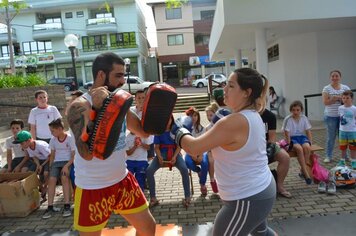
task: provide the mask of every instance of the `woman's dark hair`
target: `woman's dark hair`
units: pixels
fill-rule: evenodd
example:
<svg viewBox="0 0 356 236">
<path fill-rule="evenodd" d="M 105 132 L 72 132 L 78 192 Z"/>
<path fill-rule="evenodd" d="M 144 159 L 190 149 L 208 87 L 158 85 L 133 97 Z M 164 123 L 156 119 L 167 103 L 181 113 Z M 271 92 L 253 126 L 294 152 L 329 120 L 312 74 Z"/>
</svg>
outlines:
<svg viewBox="0 0 356 236">
<path fill-rule="evenodd" d="M 11 121 L 10 126 L 11 127 L 13 125 L 20 125 L 21 129 L 25 128 L 24 127 L 24 123 L 23 120 L 19 119 L 15 119 Z"/>
<path fill-rule="evenodd" d="M 198 109 L 193 106 L 190 107 L 190 108 L 185 111 L 185 113 L 187 116 L 191 116 L 191 117 L 195 114 L 199 115 L 198 116 L 197 123 L 194 128 L 197 133 L 201 130 L 199 130 L 200 120 L 200 114 Z"/>
<path fill-rule="evenodd" d="M 112 70 L 114 64 L 125 65 L 125 63 L 123 59 L 121 57 L 114 53 L 109 52 L 105 52 L 97 56 L 94 61 L 92 67 L 92 72 L 94 81 L 95 81 L 98 73 L 101 69 L 105 74 L 107 78 Z"/>
<path fill-rule="evenodd" d="M 298 100 L 295 101 L 293 101 L 290 105 L 290 109 L 289 107 L 290 113 L 294 107 L 300 107 L 302 112 L 303 112 L 304 109 L 303 106 L 302 102 Z"/>
<path fill-rule="evenodd" d="M 264 109 L 266 105 L 266 99 L 265 99 L 268 87 L 268 82 L 267 78 L 254 69 L 248 68 L 241 68 L 234 71 L 234 72 L 237 76 L 237 82 L 240 87 L 242 90 L 246 90 L 251 89 L 251 92 L 248 100 L 249 102 L 248 106 L 253 105 L 256 110 L 260 111 Z"/>
<path fill-rule="evenodd" d="M 269 89 L 272 93 L 273 95 L 277 95 L 276 94 L 275 90 L 273 86 L 270 86 Z"/>
<path fill-rule="evenodd" d="M 333 75 L 331 74 L 335 72 L 338 73 L 340 77 L 342 76 L 340 71 L 338 70 L 332 70 L 329 75 L 329 76 Z"/>
</svg>

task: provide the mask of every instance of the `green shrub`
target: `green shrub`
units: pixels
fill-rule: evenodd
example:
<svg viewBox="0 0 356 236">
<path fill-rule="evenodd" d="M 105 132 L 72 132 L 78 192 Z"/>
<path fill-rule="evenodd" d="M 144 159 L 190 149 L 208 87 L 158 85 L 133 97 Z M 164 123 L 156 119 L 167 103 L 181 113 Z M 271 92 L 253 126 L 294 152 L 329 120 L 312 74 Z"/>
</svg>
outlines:
<svg viewBox="0 0 356 236">
<path fill-rule="evenodd" d="M 23 87 L 36 86 L 40 86 L 46 84 L 46 80 L 42 77 L 36 74 L 30 74 L 26 76 L 25 77 L 21 75 L 5 75 L 0 77 L 0 88 L 8 88 Z"/>
</svg>

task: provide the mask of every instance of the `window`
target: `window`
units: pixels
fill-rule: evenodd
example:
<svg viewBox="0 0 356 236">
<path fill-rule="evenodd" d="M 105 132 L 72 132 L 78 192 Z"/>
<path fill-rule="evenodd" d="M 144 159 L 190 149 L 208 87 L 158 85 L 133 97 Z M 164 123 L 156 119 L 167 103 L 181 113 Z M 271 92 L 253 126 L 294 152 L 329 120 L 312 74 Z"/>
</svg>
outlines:
<svg viewBox="0 0 356 236">
<path fill-rule="evenodd" d="M 136 47 L 136 37 L 135 32 L 124 32 L 126 33 L 122 33 L 110 34 L 110 37 L 111 47 L 115 48 Z"/>
<path fill-rule="evenodd" d="M 216 11 L 212 10 L 205 10 L 207 11 L 202 11 L 200 12 L 201 16 L 201 20 L 212 20 L 214 17 L 214 12 Z"/>
<path fill-rule="evenodd" d="M 171 9 L 166 9 L 166 18 L 167 20 L 176 19 L 182 19 L 182 15 L 181 8 L 169 8 Z"/>
<path fill-rule="evenodd" d="M 49 23 L 61 23 L 61 18 L 59 17 L 49 17 L 51 18 L 46 18 L 45 22 L 46 24 Z"/>
<path fill-rule="evenodd" d="M 269 48 L 268 49 L 268 62 L 272 62 L 278 60 L 279 58 L 279 45 L 277 44 Z"/>
<path fill-rule="evenodd" d="M 96 18 L 112 18 L 112 13 L 97 13 L 96 16 Z"/>
<path fill-rule="evenodd" d="M 50 52 L 52 52 L 52 42 L 50 41 L 32 41 L 28 42 L 23 42 L 22 45 L 23 53 L 26 55 L 43 53 Z"/>
<path fill-rule="evenodd" d="M 66 19 L 73 18 L 73 16 L 72 12 L 67 12 L 66 11 L 65 16 Z"/>
<path fill-rule="evenodd" d="M 96 35 L 94 36 L 83 36 L 82 39 L 83 51 L 90 51 L 103 50 L 107 49 L 107 36 L 105 35 Z"/>
<path fill-rule="evenodd" d="M 176 35 L 168 35 L 167 38 L 169 47 L 170 46 L 178 45 L 182 45 L 184 44 L 183 40 L 183 36 L 182 34 L 178 34 Z"/>
<path fill-rule="evenodd" d="M 8 45 L 1 45 L 1 53 L 2 55 L 0 56 L 5 57 L 9 57 L 9 49 Z"/>
<path fill-rule="evenodd" d="M 84 17 L 84 12 L 82 11 L 77 11 L 76 14 L 77 18 L 81 18 Z"/>
</svg>

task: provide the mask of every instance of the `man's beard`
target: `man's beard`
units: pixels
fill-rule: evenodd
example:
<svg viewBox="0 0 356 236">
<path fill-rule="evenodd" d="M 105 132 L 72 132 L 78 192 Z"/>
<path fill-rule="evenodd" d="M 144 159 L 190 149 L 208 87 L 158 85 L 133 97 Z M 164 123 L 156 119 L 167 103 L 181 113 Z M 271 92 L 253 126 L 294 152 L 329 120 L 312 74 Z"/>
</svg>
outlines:
<svg viewBox="0 0 356 236">
<path fill-rule="evenodd" d="M 112 92 L 116 90 L 116 89 L 121 87 L 125 84 L 121 84 L 121 83 L 116 86 L 113 86 L 109 84 L 110 82 L 109 83 L 109 79 L 110 78 L 106 77 L 105 84 L 105 86 L 107 86 L 109 91 Z"/>
</svg>

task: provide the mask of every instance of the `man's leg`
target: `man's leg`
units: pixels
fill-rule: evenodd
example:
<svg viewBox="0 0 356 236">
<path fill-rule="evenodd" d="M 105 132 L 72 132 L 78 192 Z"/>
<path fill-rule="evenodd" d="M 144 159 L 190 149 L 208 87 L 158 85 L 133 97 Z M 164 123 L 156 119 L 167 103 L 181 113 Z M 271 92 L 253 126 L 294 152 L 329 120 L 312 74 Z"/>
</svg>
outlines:
<svg viewBox="0 0 356 236">
<path fill-rule="evenodd" d="M 281 149 L 275 154 L 274 159 L 274 160 L 278 162 L 277 169 L 277 177 L 278 175 L 277 182 L 277 191 L 280 193 L 282 193 L 286 191 L 286 190 L 284 187 L 284 181 L 288 173 L 289 169 L 290 162 L 290 158 L 288 154 L 284 149 Z"/>
<path fill-rule="evenodd" d="M 138 213 L 130 214 L 121 214 L 121 216 L 125 218 L 136 230 L 136 236 L 153 236 L 155 235 L 156 223 L 152 215 L 149 210 L 150 209 L 145 209 L 145 210 Z"/>
</svg>

